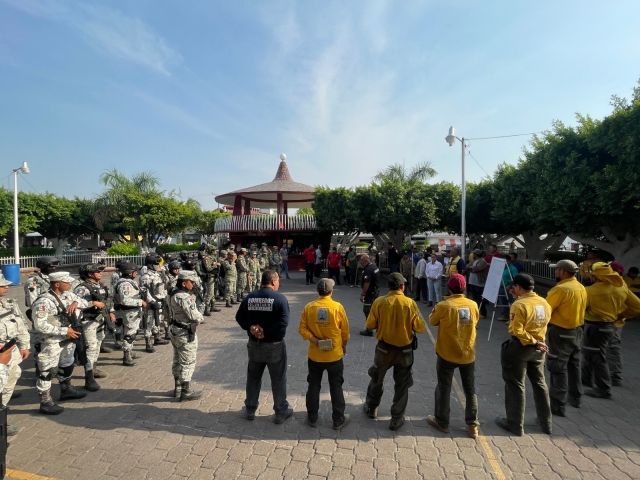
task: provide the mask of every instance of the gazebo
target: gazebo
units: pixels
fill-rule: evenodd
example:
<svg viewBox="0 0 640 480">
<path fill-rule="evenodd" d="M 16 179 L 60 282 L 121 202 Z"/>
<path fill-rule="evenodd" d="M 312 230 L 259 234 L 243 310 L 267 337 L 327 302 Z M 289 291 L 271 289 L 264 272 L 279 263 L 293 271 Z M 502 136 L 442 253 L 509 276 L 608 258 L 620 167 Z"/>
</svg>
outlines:
<svg viewBox="0 0 640 480">
<path fill-rule="evenodd" d="M 233 213 L 231 217 L 220 218 L 216 221 L 214 229 L 217 234 L 228 234 L 232 243 L 248 248 L 251 243 L 266 242 L 269 246 L 286 244 L 290 249 L 289 267 L 294 269 L 302 267 L 302 259 L 298 257 L 310 243 L 323 245 L 323 251 L 328 247 L 331 237 L 331 232 L 321 232 L 317 227 L 314 215 L 287 215 L 288 208 L 298 208 L 311 207 L 314 199 L 313 193 L 314 187 L 293 181 L 286 162 L 286 154 L 280 155 L 281 161 L 274 179 L 270 182 L 242 189 L 216 196 L 215 201 L 221 204 L 233 205 Z M 269 209 L 275 208 L 276 214 L 251 215 L 251 209 L 255 207 Z"/>
</svg>

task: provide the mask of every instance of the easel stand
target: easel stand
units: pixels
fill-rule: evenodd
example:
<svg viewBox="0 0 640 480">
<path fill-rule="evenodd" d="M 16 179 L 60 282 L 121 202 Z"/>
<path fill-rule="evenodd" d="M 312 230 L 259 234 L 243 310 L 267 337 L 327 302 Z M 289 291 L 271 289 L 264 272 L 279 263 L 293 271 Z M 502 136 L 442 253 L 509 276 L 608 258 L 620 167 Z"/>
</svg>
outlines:
<svg viewBox="0 0 640 480">
<path fill-rule="evenodd" d="M 488 302 L 493 304 L 494 310 L 493 310 L 488 337 L 488 342 L 491 336 L 492 328 L 494 322 L 496 310 L 499 308 L 510 307 L 509 297 L 506 293 L 506 287 L 503 281 L 501 281 L 501 286 L 503 287 L 505 294 L 503 295 L 499 293 L 497 297 L 496 302 Z M 481 302 L 481 306 L 485 299 L 484 297 Z M 504 299 L 504 305 L 500 299 Z"/>
<path fill-rule="evenodd" d="M 481 305 L 484 300 L 494 305 L 494 310 L 492 316 L 488 338 L 489 342 L 495 317 L 495 312 L 497 308 L 502 308 L 510 306 L 509 298 L 506 291 L 506 287 L 503 280 L 503 274 L 504 270 L 507 266 L 507 261 L 503 258 L 498 258 L 494 257 L 491 262 L 482 297 Z M 514 281 L 510 270 L 508 270 L 511 281 Z M 504 299 L 504 304 L 500 299 Z M 503 295 L 500 287 L 502 287 Z"/>
</svg>

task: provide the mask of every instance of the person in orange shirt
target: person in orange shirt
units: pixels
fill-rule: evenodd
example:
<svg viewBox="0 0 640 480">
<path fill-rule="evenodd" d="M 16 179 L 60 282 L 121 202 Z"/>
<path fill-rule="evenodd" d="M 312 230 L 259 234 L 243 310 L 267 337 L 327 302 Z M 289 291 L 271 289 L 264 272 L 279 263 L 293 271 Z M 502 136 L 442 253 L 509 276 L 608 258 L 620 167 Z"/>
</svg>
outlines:
<svg viewBox="0 0 640 480">
<path fill-rule="evenodd" d="M 350 419 L 349 415 L 345 415 L 345 401 L 342 388 L 344 367 L 343 359 L 350 336 L 348 318 L 342 305 L 332 299 L 333 288 L 335 284 L 332 279 L 320 279 L 317 284 L 318 299 L 306 305 L 303 311 L 299 327 L 299 333 L 305 341 L 309 341 L 308 358 L 308 388 L 306 396 L 307 420 L 310 427 L 316 427 L 318 421 L 319 399 L 323 372 L 327 370 L 333 414 L 333 430 L 340 430 L 349 423 Z"/>
</svg>

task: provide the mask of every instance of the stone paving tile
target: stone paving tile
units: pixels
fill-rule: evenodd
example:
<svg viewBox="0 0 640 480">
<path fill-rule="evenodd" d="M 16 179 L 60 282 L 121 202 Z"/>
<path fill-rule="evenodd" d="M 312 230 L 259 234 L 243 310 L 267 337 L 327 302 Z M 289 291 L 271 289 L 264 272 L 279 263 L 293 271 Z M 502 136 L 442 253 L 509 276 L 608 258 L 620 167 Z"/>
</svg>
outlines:
<svg viewBox="0 0 640 480">
<path fill-rule="evenodd" d="M 302 274 L 294 274 L 292 281 L 283 281 L 281 288 L 290 300 L 292 316 L 286 340 L 289 360 L 288 398 L 296 414 L 283 425 L 274 425 L 269 377 L 265 374 L 256 421 L 248 422 L 237 415 L 243 405 L 246 368 L 246 337 L 234 321 L 235 307 L 213 315 L 199 331 L 198 365 L 193 380 L 204 393 L 200 401 L 181 403 L 171 397 L 173 383 L 170 373 L 171 347 L 159 347 L 155 354 L 144 354 L 140 340 L 135 348 L 140 356 L 136 368 L 122 369 L 118 352 L 101 356 L 100 365 L 110 376 L 100 381 L 103 388 L 81 400 L 65 403 L 66 411 L 56 418 L 38 415 L 32 358 L 25 360 L 18 389 L 25 394 L 11 403 L 10 420 L 24 430 L 12 438 L 7 458 L 9 468 L 64 479 L 251 479 L 315 478 L 332 479 L 381 479 L 442 478 L 486 479 L 519 478 L 551 479 L 590 478 L 621 479 L 640 478 L 640 417 L 636 399 L 640 391 L 640 325 L 630 321 L 624 331 L 623 349 L 625 362 L 624 387 L 613 389 L 614 400 L 604 401 L 584 397 L 582 409 L 568 408 L 566 418 L 554 418 L 554 435 L 546 436 L 535 425 L 535 411 L 530 390 L 527 394 L 525 437 L 510 437 L 493 424 L 494 417 L 505 414 L 498 347 L 507 335 L 505 323 L 496 322 L 488 342 L 489 320 L 482 320 L 478 328 L 476 383 L 482 432 L 501 473 L 496 473 L 482 444 L 466 437 L 463 406 L 456 396 L 451 397 L 451 434 L 442 434 L 426 425 L 425 416 L 432 413 L 435 382 L 435 356 L 429 333 L 422 335 L 416 356 L 406 424 L 399 432 L 388 431 L 389 411 L 393 389 L 390 374 L 377 421 L 368 419 L 361 412 L 375 340 L 357 335 L 364 322 L 357 289 L 337 287 L 333 297 L 344 305 L 350 319 L 352 337 L 345 360 L 345 396 L 352 423 L 339 433 L 331 429 L 331 408 L 327 385 L 322 387 L 318 429 L 305 426 L 306 347 L 296 332 L 302 307 L 316 296 L 313 288 L 304 286 Z M 21 288 L 12 288 L 8 294 L 22 301 Z M 82 388 L 81 372 L 77 369 L 72 383 Z M 419 304 L 426 319 L 431 310 Z M 52 394 L 57 397 L 59 387 L 55 384 Z M 428 327 L 434 337 L 438 330 Z"/>
</svg>

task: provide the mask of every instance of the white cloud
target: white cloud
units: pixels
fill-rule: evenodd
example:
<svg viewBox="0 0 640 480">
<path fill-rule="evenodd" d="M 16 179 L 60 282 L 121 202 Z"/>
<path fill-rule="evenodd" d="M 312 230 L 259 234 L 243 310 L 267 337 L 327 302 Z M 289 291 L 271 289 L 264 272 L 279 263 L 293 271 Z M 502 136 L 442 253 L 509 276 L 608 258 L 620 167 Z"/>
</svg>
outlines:
<svg viewBox="0 0 640 480">
<path fill-rule="evenodd" d="M 181 56 L 174 50 L 148 26 L 138 19 L 128 17 L 117 10 L 78 2 L 62 2 L 55 0 L 1 0 L 6 4 L 30 15 L 65 23 L 80 31 L 91 46 L 102 53 L 146 67 L 164 75 L 170 75 L 170 69 L 181 62 Z"/>
</svg>

